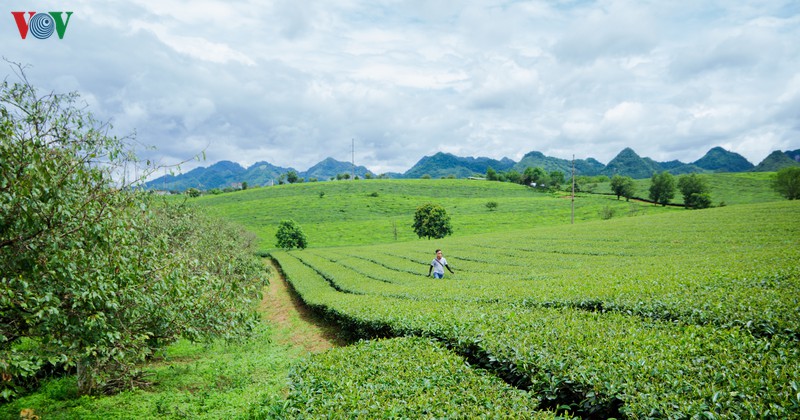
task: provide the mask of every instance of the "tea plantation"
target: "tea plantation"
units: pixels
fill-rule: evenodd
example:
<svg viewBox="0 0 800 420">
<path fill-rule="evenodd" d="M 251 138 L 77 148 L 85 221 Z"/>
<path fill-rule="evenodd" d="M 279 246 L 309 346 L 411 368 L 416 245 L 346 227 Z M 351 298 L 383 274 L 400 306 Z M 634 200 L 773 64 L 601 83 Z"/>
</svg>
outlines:
<svg viewBox="0 0 800 420">
<path fill-rule="evenodd" d="M 680 210 L 639 217 L 629 217 L 466 236 L 457 235 L 441 240 L 272 252 L 287 278 L 303 300 L 358 338 L 421 337 L 431 339 L 465 358 L 471 365 L 491 372 L 529 395 L 540 407 L 585 417 L 670 418 L 795 418 L 800 416 L 800 288 L 800 202 L 781 201 L 693 211 Z M 342 377 L 353 377 L 370 364 L 346 363 L 335 357 L 321 357 L 294 374 L 290 401 L 317 389 L 317 399 L 309 405 L 349 407 L 341 392 L 328 394 L 313 385 L 324 378 L 326 367 L 335 363 Z M 435 248 L 442 248 L 455 273 L 439 281 L 426 276 Z M 440 357 L 399 352 L 393 354 L 412 369 Z"/>
</svg>

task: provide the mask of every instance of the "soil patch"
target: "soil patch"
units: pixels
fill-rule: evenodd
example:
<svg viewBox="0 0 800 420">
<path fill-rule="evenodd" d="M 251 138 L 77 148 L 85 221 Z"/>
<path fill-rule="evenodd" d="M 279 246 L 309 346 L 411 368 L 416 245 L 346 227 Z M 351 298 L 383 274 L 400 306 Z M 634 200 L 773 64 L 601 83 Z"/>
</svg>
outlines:
<svg viewBox="0 0 800 420">
<path fill-rule="evenodd" d="M 313 314 L 287 283 L 281 272 L 273 261 L 265 258 L 265 263 L 270 267 L 270 283 L 265 292 L 260 306 L 267 322 L 276 329 L 275 339 L 281 344 L 289 345 L 302 351 L 315 353 L 322 352 L 334 347 L 348 345 L 346 341 L 339 337 L 337 328 L 333 324 L 326 322 Z"/>
</svg>

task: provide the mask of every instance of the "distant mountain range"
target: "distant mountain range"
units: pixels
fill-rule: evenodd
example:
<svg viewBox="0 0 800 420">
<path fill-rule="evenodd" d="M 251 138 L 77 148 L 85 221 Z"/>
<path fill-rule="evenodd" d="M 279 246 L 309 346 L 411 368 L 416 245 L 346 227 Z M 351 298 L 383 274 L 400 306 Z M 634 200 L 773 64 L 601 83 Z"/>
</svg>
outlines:
<svg viewBox="0 0 800 420">
<path fill-rule="evenodd" d="M 667 171 L 676 175 L 691 173 L 736 172 L 772 172 L 787 166 L 800 166 L 800 149 L 793 151 L 775 151 L 756 166 L 742 156 L 719 147 L 710 149 L 701 159 L 688 164 L 678 161 L 658 162 L 646 157 L 640 157 L 632 148 L 626 148 L 605 165 L 593 158 L 574 160 L 576 175 L 594 176 L 599 175 L 622 175 L 638 179 L 651 177 L 653 173 Z M 192 187 L 206 190 L 235 186 L 245 182 L 251 186 L 278 184 L 291 170 L 305 180 L 315 179 L 323 182 L 344 174 L 354 174 L 360 178 L 375 175 L 363 166 L 354 167 L 351 163 L 338 161 L 332 158 L 327 158 L 305 171 L 275 166 L 267 162 L 258 162 L 247 168 L 231 161 L 220 161 L 208 167 L 196 168 L 184 174 L 163 176 L 146 183 L 147 189 L 181 191 Z M 447 153 L 440 153 L 422 158 L 410 169 L 404 173 L 389 173 L 381 175 L 390 178 L 419 178 L 427 176 L 434 178 L 451 177 L 462 178 L 485 175 L 489 167 L 498 172 L 516 171 L 522 174 L 527 167 L 540 167 L 549 172 L 560 171 L 570 175 L 572 171 L 572 161 L 548 156 L 536 151 L 527 154 L 518 162 L 505 158 L 498 160 L 482 157 L 460 157 Z"/>
</svg>

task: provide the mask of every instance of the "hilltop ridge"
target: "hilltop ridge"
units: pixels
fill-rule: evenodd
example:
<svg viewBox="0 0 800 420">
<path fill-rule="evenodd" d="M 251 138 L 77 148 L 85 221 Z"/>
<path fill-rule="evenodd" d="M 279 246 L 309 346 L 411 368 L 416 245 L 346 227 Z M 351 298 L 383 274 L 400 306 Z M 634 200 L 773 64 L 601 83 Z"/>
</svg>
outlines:
<svg viewBox="0 0 800 420">
<path fill-rule="evenodd" d="M 800 149 L 792 151 L 775 151 L 756 166 L 739 154 L 717 147 L 712 148 L 701 158 L 689 164 L 680 161 L 658 162 L 647 157 L 641 157 L 632 148 L 626 147 L 606 165 L 591 157 L 574 161 L 575 171 L 577 175 L 593 176 L 602 175 L 610 176 L 617 175 L 628 176 L 636 179 L 649 178 L 654 173 L 667 171 L 673 174 L 727 172 L 771 172 L 787 166 L 800 166 Z M 207 167 L 196 168 L 184 174 L 163 176 L 145 183 L 147 189 L 182 191 L 190 188 L 209 189 L 230 187 L 245 182 L 251 185 L 270 185 L 282 182 L 288 172 L 294 171 L 303 180 L 315 179 L 323 182 L 341 175 L 363 178 L 377 175 L 364 166 L 357 166 L 328 157 L 304 171 L 276 166 L 264 161 L 256 163 L 247 168 L 230 161 L 219 161 Z M 460 157 L 449 153 L 439 152 L 431 156 L 425 156 L 404 173 L 388 173 L 379 175 L 386 178 L 419 178 L 423 177 L 440 178 L 448 177 L 461 178 L 485 174 L 489 168 L 499 172 L 515 171 L 521 174 L 527 167 L 540 167 L 549 172 L 560 171 L 567 174 L 572 172 L 573 161 L 544 155 L 539 151 L 528 152 L 518 163 L 506 157 L 499 160 L 486 157 Z"/>
</svg>

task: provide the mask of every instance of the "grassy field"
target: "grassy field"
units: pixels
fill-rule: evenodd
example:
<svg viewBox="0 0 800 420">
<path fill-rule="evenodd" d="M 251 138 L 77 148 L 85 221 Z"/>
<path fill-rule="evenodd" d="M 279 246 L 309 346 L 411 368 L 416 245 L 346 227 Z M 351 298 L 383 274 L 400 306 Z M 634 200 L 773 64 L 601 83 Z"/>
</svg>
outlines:
<svg viewBox="0 0 800 420">
<path fill-rule="evenodd" d="M 400 416 L 429 418 L 480 413 L 489 418 L 515 418 L 517 412 L 540 418 L 553 418 L 548 410 L 568 408 L 572 413 L 638 418 L 680 416 L 785 418 L 800 415 L 800 378 L 797 373 L 800 278 L 796 262 L 800 257 L 800 206 L 776 197 L 765 174 L 709 174 L 715 205 L 725 200 L 725 208 L 696 211 L 628 202 L 604 195 L 580 194 L 575 201 L 575 225 L 570 225 L 570 199 L 564 194 L 541 193 L 513 184 L 459 180 L 370 180 L 287 185 L 188 199 L 205 213 L 235 221 L 258 235 L 262 251 L 273 253 L 308 306 L 345 329 L 349 338 L 400 337 L 359 343 L 332 351 L 293 345 L 294 331 L 309 329 L 298 317 L 288 323 L 272 317 L 257 335 L 240 343 L 193 344 L 177 342 L 145 367 L 155 387 L 106 397 L 77 397 L 73 377 L 51 380 L 39 392 L 0 407 L 0 418 L 14 418 L 27 407 L 46 418 L 306 418 L 360 414 L 364 418 Z M 453 218 L 454 235 L 442 240 L 419 240 L 410 228 L 415 208 L 429 201 L 443 205 Z M 276 223 L 289 217 L 300 223 L 310 240 L 310 249 L 288 252 L 273 249 Z M 424 276 L 434 248 L 441 247 L 457 273 L 438 283 Z M 485 208 L 488 201 L 499 203 L 495 212 Z"/>
<path fill-rule="evenodd" d="M 775 173 L 763 172 L 734 173 L 700 174 L 699 177 L 706 180 L 711 189 L 712 206 L 739 204 L 749 204 L 784 200 L 781 196 L 769 186 Z M 635 197 L 648 198 L 650 183 L 650 179 L 635 180 L 636 192 Z M 610 183 L 602 183 L 597 185 L 595 192 L 600 193 L 611 194 Z M 678 190 L 672 203 L 683 204 L 683 198 Z"/>
<path fill-rule="evenodd" d="M 451 217 L 455 237 L 482 233 L 511 231 L 522 228 L 568 224 L 571 220 L 571 199 L 566 193 L 543 193 L 517 184 L 466 180 L 362 180 L 350 182 L 324 182 L 276 186 L 219 195 L 208 195 L 188 200 L 189 204 L 203 209 L 204 213 L 225 218 L 239 223 L 258 235 L 262 242 L 261 248 L 266 251 L 273 250 L 277 226 L 281 219 L 292 219 L 299 223 L 308 237 L 311 247 L 360 245 L 418 240 L 411 227 L 414 212 L 418 206 L 430 202 L 442 205 Z M 672 211 L 676 209 L 658 207 L 641 203 L 620 201 L 608 196 L 580 194 L 575 198 L 575 223 L 601 219 L 604 211 L 611 211 L 616 217 L 639 216 Z M 499 205 L 492 212 L 485 206 L 491 200 Z"/>
</svg>

